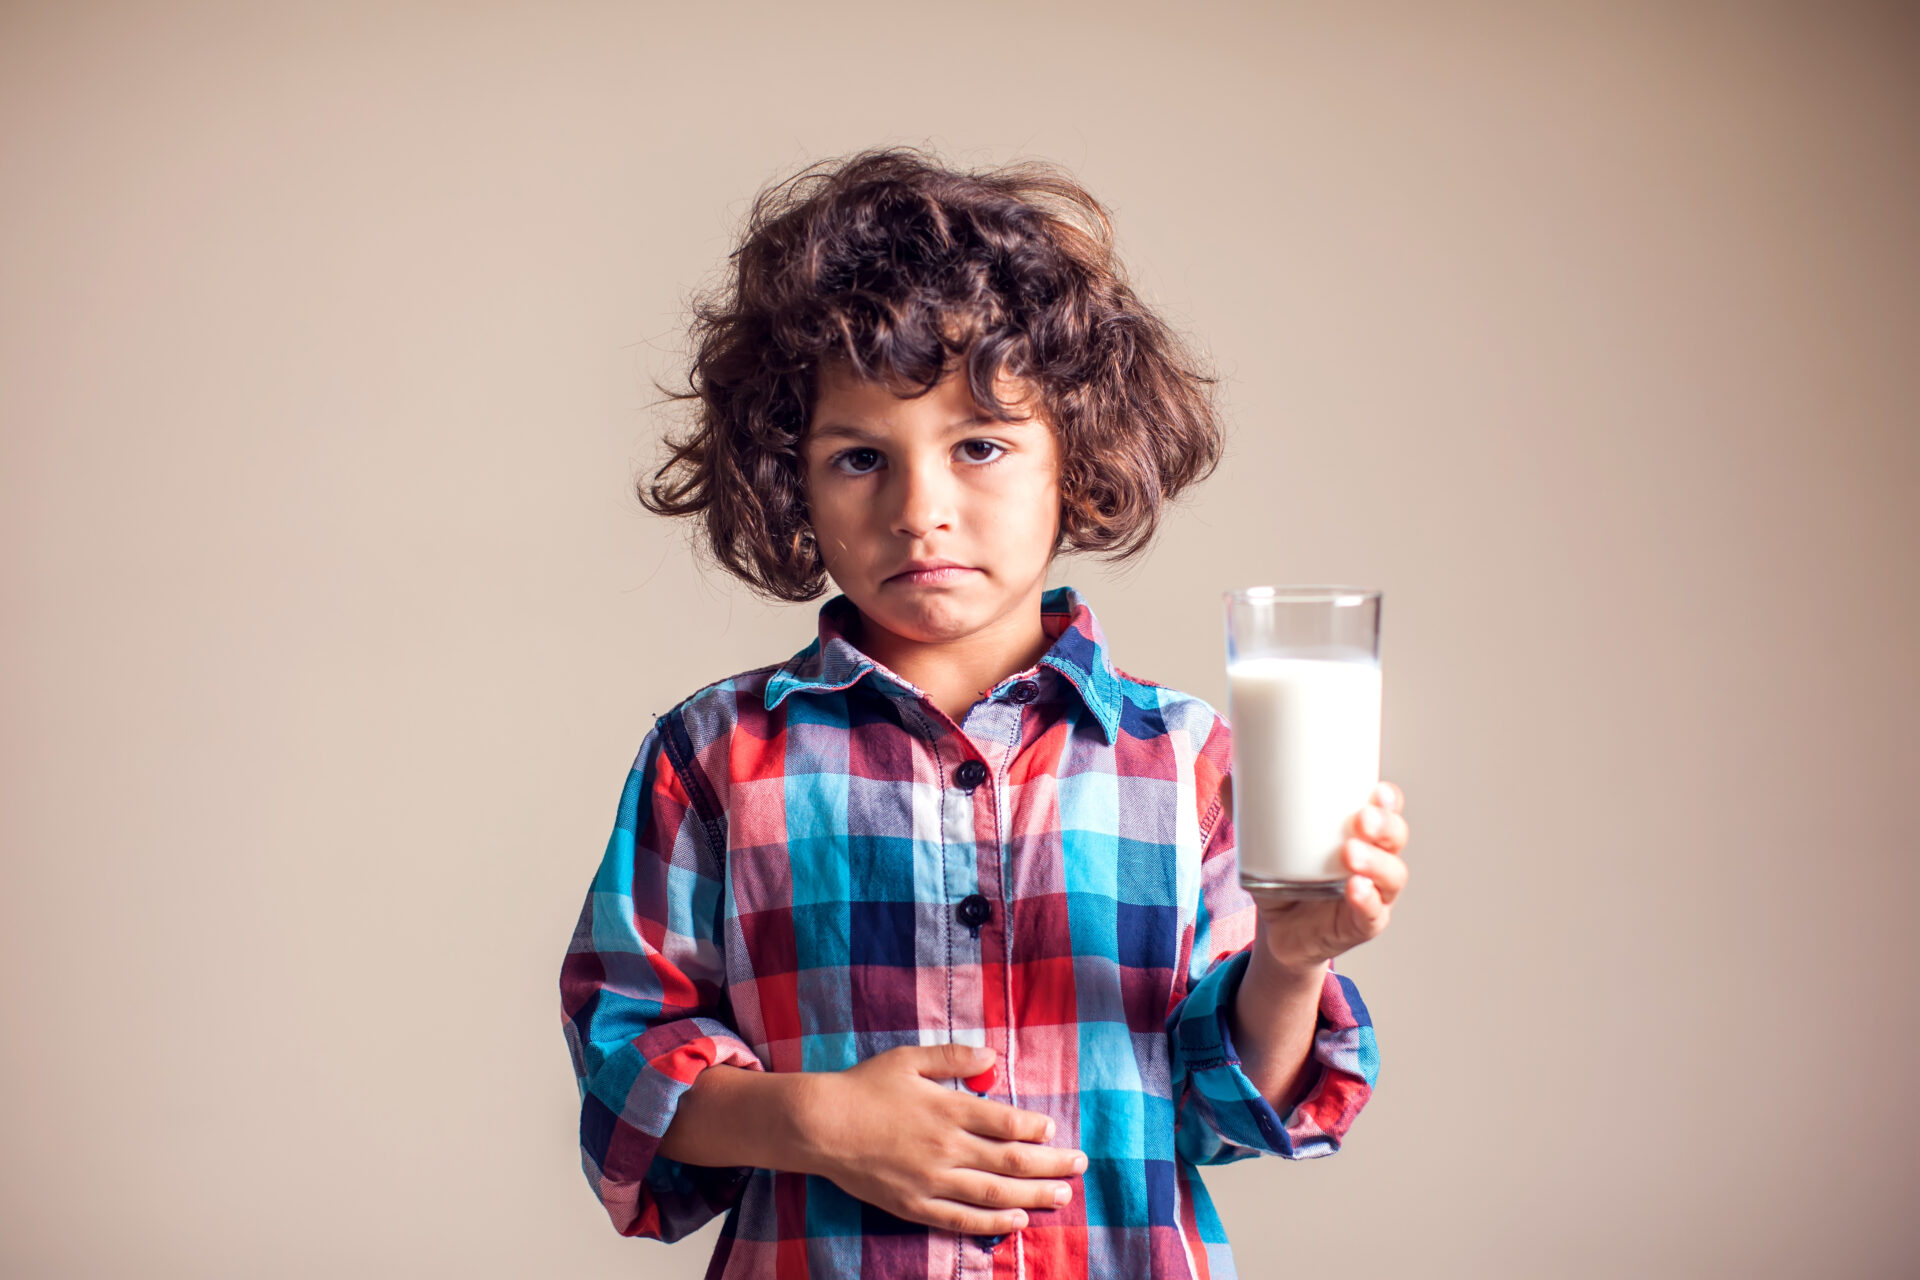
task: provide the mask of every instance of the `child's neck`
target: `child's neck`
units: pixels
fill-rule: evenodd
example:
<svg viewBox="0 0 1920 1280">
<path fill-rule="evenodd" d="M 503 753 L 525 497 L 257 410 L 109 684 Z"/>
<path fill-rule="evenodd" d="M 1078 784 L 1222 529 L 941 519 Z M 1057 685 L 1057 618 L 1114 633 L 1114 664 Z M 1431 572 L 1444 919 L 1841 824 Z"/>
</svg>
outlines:
<svg viewBox="0 0 1920 1280">
<path fill-rule="evenodd" d="M 861 614 L 857 634 L 851 637 L 857 647 L 927 694 L 935 705 L 957 724 L 962 723 L 969 709 L 990 689 L 1011 674 L 1032 667 L 1053 644 L 1041 622 L 1038 592 L 1032 599 L 975 632 L 951 641 L 923 642 L 899 636 Z"/>
</svg>

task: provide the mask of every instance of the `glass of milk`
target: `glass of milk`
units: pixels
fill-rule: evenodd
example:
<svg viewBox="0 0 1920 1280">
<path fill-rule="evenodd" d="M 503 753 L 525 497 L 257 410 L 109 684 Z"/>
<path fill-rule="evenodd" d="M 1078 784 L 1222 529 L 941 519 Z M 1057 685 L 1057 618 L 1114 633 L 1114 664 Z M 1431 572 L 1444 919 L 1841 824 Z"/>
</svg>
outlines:
<svg viewBox="0 0 1920 1280">
<path fill-rule="evenodd" d="M 1379 655 L 1381 592 L 1364 588 L 1314 585 L 1245 588 L 1225 593 L 1228 691 L 1232 752 L 1232 804 L 1241 882 L 1249 891 L 1285 896 L 1340 896 L 1347 875 L 1341 854 L 1351 816 L 1368 802 L 1378 782 L 1383 691 Z"/>
</svg>

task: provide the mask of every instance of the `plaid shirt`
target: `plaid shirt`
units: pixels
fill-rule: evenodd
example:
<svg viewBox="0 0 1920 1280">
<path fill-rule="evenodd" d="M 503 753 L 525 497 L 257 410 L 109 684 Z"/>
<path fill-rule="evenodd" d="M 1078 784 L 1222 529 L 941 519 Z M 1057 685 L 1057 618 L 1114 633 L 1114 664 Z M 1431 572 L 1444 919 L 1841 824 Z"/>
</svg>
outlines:
<svg viewBox="0 0 1920 1280">
<path fill-rule="evenodd" d="M 1115 669 L 1092 611 L 1070 586 L 1045 593 L 1041 618 L 1053 644 L 1037 664 L 998 683 L 955 725 L 925 695 L 845 639 L 853 606 L 841 595 L 821 606 L 817 639 L 785 663 L 740 674 L 702 688 L 656 720 L 627 776 L 614 828 L 560 973 L 565 1030 L 581 1098 L 580 1141 L 586 1176 L 620 1233 L 674 1240 L 726 1212 L 709 1277 L 1231 1277 L 1234 1261 L 1196 1166 L 1270 1153 L 1293 1159 L 1331 1155 L 1371 1093 L 1379 1062 L 1370 1017 L 1351 979 L 1328 972 L 1311 1049 L 1312 1091 L 1283 1119 L 1240 1068 L 1226 1018 L 1250 953 L 1256 910 L 1238 882 L 1230 809 L 1219 794 L 1230 765 L 1230 727 L 1206 702 Z M 961 1236 L 897 1219 L 815 1175 L 679 1163 L 656 1152 L 685 1088 L 714 1063 L 771 1071 L 839 1071 L 895 1045 L 991 1045 L 1000 1063 L 989 1097 L 1054 1118 L 1057 1142 L 1088 1154 L 1067 1207 L 1030 1211 L 1030 1226 L 999 1238 Z"/>
</svg>

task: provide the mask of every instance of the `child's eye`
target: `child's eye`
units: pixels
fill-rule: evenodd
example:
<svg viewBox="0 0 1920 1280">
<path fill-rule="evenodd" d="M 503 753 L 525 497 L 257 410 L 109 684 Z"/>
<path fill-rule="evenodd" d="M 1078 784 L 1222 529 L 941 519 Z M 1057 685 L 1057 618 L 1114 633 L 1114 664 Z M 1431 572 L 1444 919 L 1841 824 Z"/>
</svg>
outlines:
<svg viewBox="0 0 1920 1280">
<path fill-rule="evenodd" d="M 998 460 L 1006 451 L 1005 447 L 991 440 L 978 439 L 965 441 L 960 447 L 969 461 L 985 465 Z M 975 450 L 982 449 L 993 451 L 990 456 L 982 456 Z"/>
<path fill-rule="evenodd" d="M 859 475 L 867 474 L 878 465 L 880 458 L 879 452 L 871 448 L 855 448 L 843 452 L 835 456 L 830 465 L 850 474 Z"/>
</svg>

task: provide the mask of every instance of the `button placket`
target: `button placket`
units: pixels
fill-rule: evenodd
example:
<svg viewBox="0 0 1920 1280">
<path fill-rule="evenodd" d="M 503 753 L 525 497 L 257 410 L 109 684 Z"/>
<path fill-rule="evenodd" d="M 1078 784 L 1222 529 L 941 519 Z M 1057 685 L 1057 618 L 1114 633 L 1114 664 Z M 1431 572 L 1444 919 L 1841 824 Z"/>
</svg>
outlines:
<svg viewBox="0 0 1920 1280">
<path fill-rule="evenodd" d="M 987 1030 L 1005 1016 L 1005 996 L 997 982 L 983 988 L 982 981 L 992 970 L 978 952 L 983 944 L 982 930 L 995 922 L 1000 909 L 990 894 L 1000 892 L 1004 873 L 999 795 L 991 765 L 971 755 L 954 767 L 950 779 L 953 789 L 967 797 L 958 804 L 971 811 L 972 879 L 970 890 L 952 901 L 952 920 L 970 936 L 972 956 L 968 1009 L 988 1043 L 997 1047 L 1006 1070 L 1012 1070 L 1011 1045 L 997 1043 L 997 1033 Z M 1025 705 L 1015 705 L 1012 688 L 1004 698 L 981 700 L 969 716 L 962 734 L 973 750 L 993 760 L 1016 729 Z M 959 1275 L 984 1277 L 993 1273 L 998 1249 L 1011 1237 L 1004 1235 L 960 1237 L 972 1247 L 962 1249 Z M 1010 1081 L 1000 1081 L 998 1088 L 1010 1087 Z M 999 947 L 994 947 L 994 961 L 999 961 Z"/>
<path fill-rule="evenodd" d="M 992 903 L 982 894 L 977 891 L 965 895 L 955 906 L 955 918 L 977 941 L 982 926 L 992 918 Z M 987 766 L 978 760 L 969 758 L 960 763 L 955 770 L 954 779 L 956 785 L 970 793 L 975 792 L 990 776 Z"/>
</svg>

